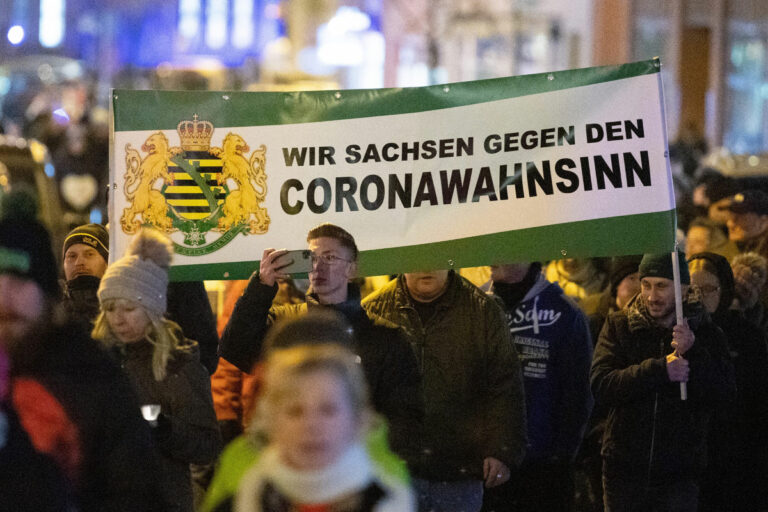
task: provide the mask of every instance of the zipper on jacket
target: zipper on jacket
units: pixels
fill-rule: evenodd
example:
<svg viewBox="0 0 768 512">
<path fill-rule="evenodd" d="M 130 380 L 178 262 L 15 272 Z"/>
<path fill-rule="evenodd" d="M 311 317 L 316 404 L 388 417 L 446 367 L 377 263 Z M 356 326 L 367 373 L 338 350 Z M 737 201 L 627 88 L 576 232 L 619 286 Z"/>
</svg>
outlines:
<svg viewBox="0 0 768 512">
<path fill-rule="evenodd" d="M 652 419 L 652 427 L 648 462 L 648 466 L 645 490 L 646 498 L 647 500 L 651 482 L 652 466 L 654 459 L 655 441 L 659 394 L 657 390 L 654 397 L 654 403 Z M 659 345 L 660 355 L 664 359 L 664 338 L 661 338 Z"/>
</svg>

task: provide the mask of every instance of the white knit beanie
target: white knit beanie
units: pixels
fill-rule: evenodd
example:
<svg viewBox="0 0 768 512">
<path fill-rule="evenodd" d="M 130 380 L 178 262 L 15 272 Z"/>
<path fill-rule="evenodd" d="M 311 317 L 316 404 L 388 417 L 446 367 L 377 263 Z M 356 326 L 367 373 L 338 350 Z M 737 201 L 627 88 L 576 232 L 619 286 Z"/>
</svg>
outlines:
<svg viewBox="0 0 768 512">
<path fill-rule="evenodd" d="M 167 302 L 168 273 L 172 252 L 172 244 L 167 238 L 155 230 L 143 228 L 133 239 L 124 257 L 108 266 L 98 289 L 98 297 L 101 304 L 110 299 L 126 299 L 139 303 L 149 311 L 161 316 L 166 312 Z"/>
</svg>

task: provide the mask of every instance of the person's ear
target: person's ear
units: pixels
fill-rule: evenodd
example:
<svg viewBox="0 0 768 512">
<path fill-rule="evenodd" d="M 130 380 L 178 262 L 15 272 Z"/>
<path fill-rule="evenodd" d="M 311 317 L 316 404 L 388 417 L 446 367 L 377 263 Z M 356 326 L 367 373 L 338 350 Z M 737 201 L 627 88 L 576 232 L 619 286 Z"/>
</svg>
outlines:
<svg viewBox="0 0 768 512">
<path fill-rule="evenodd" d="M 349 264 L 347 271 L 347 278 L 350 280 L 354 279 L 357 275 L 358 266 L 357 265 L 357 261 L 354 261 Z"/>
</svg>

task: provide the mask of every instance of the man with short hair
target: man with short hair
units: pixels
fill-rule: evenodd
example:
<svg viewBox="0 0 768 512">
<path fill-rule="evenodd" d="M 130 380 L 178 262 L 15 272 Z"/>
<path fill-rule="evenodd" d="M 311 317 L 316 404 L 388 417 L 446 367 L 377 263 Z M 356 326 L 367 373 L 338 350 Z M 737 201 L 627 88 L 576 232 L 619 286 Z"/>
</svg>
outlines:
<svg viewBox="0 0 768 512">
<path fill-rule="evenodd" d="M 686 321 L 676 326 L 675 291 L 670 253 L 644 255 L 639 267 L 641 291 L 627 307 L 610 315 L 601 332 L 591 368 L 591 384 L 595 400 L 609 408 L 602 449 L 605 510 L 616 512 L 632 510 L 655 511 L 696 511 L 699 491 L 697 479 L 706 464 L 706 439 L 711 408 L 734 397 L 735 389 L 733 372 L 723 333 L 710 321 L 702 304 L 687 294 L 690 278 L 684 256 L 679 254 L 679 263 Z M 687 382 L 688 400 L 680 401 L 680 382 Z"/>
<path fill-rule="evenodd" d="M 723 209 L 728 211 L 727 226 L 730 240 L 736 243 L 740 253 L 751 252 L 756 252 L 768 258 L 768 194 L 758 190 L 746 190 L 733 196 Z"/>
<path fill-rule="evenodd" d="M 525 407 L 519 361 L 511 343 L 501 307 L 493 299 L 451 269 L 403 274 L 366 298 L 363 305 L 371 315 L 382 317 L 404 328 L 419 363 L 425 390 L 425 420 L 421 458 L 411 465 L 420 510 L 477 512 L 482 506 L 483 489 L 502 484 L 510 478 L 510 469 L 520 463 L 525 448 Z"/>
<path fill-rule="evenodd" d="M 272 302 L 278 290 L 277 279 L 290 277 L 283 270 L 285 263 L 281 258 L 288 251 L 269 248 L 264 250 L 258 271 L 253 274 L 247 287 L 235 307 L 221 338 L 220 355 L 246 373 L 250 373 L 254 365 L 263 355 L 263 342 L 270 326 L 280 319 L 303 315 L 311 308 L 329 308 L 341 314 L 349 321 L 354 331 L 354 350 L 360 358 L 368 383 L 374 408 L 388 419 L 391 448 L 408 461 L 412 460 L 418 447 L 414 444 L 420 428 L 423 406 L 420 378 L 415 358 L 407 342 L 395 326 L 380 319 L 373 321 L 361 307 L 359 288 L 349 281 L 356 275 L 358 251 L 353 236 L 340 227 L 326 223 L 309 230 L 307 238 L 308 248 L 311 252 L 312 266 L 309 276 L 311 286 L 306 303 L 273 306 Z"/>
<path fill-rule="evenodd" d="M 537 262 L 491 265 L 491 292 L 503 300 L 511 338 L 521 361 L 526 402 L 528 437 L 527 451 L 519 471 L 508 484 L 488 493 L 485 510 L 541 511 L 564 512 L 574 509 L 574 459 L 582 438 L 592 405 L 592 398 L 589 386 L 589 372 L 592 356 L 592 343 L 585 316 L 578 307 L 557 284 L 548 282 L 541 273 L 541 264 Z"/>
</svg>

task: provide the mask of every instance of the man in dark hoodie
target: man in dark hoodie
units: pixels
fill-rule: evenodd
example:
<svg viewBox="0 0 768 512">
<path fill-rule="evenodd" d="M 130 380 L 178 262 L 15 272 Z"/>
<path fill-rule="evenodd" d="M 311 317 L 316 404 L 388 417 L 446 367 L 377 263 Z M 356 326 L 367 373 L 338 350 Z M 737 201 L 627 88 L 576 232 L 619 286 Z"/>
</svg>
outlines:
<svg viewBox="0 0 768 512">
<path fill-rule="evenodd" d="M 528 431 L 528 441 L 526 454 L 518 473 L 506 484 L 496 489 L 489 489 L 484 498 L 486 510 L 544 511 L 565 512 L 574 508 L 574 484 L 573 461 L 581 440 L 592 404 L 588 378 L 592 354 L 592 343 L 585 317 L 573 301 L 564 295 L 561 287 L 544 279 L 539 263 L 491 265 L 492 292 L 502 299 L 511 337 L 520 359 L 524 381 Z"/>
<path fill-rule="evenodd" d="M 626 309 L 610 314 L 600 334 L 591 369 L 591 382 L 596 401 L 603 403 L 609 410 L 602 450 L 603 462 L 604 503 L 608 511 L 696 511 L 698 506 L 699 478 L 706 465 L 706 440 L 712 408 L 733 398 L 735 391 L 733 371 L 723 334 L 710 320 L 701 303 L 686 295 L 691 280 L 684 258 L 679 254 L 682 291 L 685 301 L 685 322 L 676 325 L 675 292 L 672 261 L 669 253 L 645 255 L 640 264 L 641 291 Z M 680 400 L 680 382 L 687 382 L 688 400 Z"/>
</svg>

